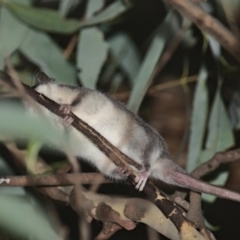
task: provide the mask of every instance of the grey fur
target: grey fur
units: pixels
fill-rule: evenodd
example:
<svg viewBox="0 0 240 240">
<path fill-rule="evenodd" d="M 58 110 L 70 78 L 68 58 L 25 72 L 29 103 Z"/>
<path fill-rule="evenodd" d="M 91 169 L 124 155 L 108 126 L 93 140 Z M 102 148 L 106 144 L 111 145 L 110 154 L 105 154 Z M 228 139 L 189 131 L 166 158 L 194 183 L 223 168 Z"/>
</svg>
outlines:
<svg viewBox="0 0 240 240">
<path fill-rule="evenodd" d="M 161 180 L 166 183 L 189 188 L 197 191 L 209 193 L 218 196 L 235 200 L 240 201 L 240 195 L 236 193 L 213 186 L 195 179 L 189 175 L 179 166 L 171 160 L 164 140 L 156 131 L 139 117 L 130 111 L 121 103 L 97 91 L 88 89 L 57 84 L 50 81 L 43 81 L 43 84 L 36 87 L 36 91 L 40 92 L 60 104 L 71 105 L 73 113 L 87 123 L 97 131 L 117 148 L 135 161 L 143 165 L 144 171 L 139 172 L 136 168 L 132 168 L 139 173 L 140 191 L 144 186 L 148 176 Z M 118 179 L 122 178 L 118 173 L 117 168 L 110 159 L 103 154 L 93 143 L 82 134 L 72 127 L 69 132 L 70 138 L 69 142 L 74 154 L 79 157 L 83 158 L 95 166 L 104 174 L 111 178 Z M 48 112 L 49 116 L 54 117 L 52 113 Z"/>
</svg>

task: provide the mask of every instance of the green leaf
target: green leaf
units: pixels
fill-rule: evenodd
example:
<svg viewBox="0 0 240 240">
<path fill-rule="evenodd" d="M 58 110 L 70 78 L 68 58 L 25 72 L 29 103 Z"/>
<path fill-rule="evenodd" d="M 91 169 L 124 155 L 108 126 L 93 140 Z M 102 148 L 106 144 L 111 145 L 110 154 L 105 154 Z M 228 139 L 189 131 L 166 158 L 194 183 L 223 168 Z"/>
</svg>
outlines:
<svg viewBox="0 0 240 240">
<path fill-rule="evenodd" d="M 0 129 L 1 137 L 12 137 L 16 139 L 37 139 L 42 142 L 46 144 L 50 144 L 56 146 L 61 149 L 66 143 L 65 134 L 52 124 L 44 118 L 38 115 L 34 114 L 30 118 L 30 114 L 26 114 L 26 111 L 18 105 L 14 104 L 8 104 L 0 103 Z"/>
<path fill-rule="evenodd" d="M 4 3 L 8 3 L 6 2 L 12 3 L 16 3 L 26 6 L 31 6 L 31 0 L 5 0 Z"/>
<path fill-rule="evenodd" d="M 220 93 L 220 89 L 218 89 L 216 94 L 212 108 L 208 125 L 208 133 L 206 145 L 206 149 L 202 153 L 200 157 L 200 163 L 206 162 L 208 160 L 213 157 L 216 152 L 223 151 L 234 145 L 234 137 L 231 124 L 228 116 L 222 99 Z M 219 185 L 223 185 L 226 180 L 228 176 L 228 172 L 222 172 L 217 178 L 210 182 L 210 183 Z M 216 197 L 204 194 L 203 197 L 204 201 L 213 202 Z"/>
<path fill-rule="evenodd" d="M 209 45 L 214 57 L 217 59 L 219 59 L 221 55 L 221 49 L 220 45 L 216 39 L 211 36 L 212 35 L 206 34 L 209 42 Z"/>
<path fill-rule="evenodd" d="M 82 0 L 60 0 L 59 7 L 59 12 L 62 17 L 66 16 L 70 10 L 76 7 L 81 1 Z"/>
<path fill-rule="evenodd" d="M 98 80 L 98 76 L 104 63 L 107 56 L 108 46 L 104 39 L 103 33 L 96 27 L 91 27 L 93 28 L 84 29 L 80 32 L 79 37 L 77 52 L 77 65 L 80 70 L 79 77 L 83 85 L 86 87 L 94 89 L 96 88 L 96 84 Z M 91 18 L 94 13 L 102 8 L 104 4 L 104 1 L 89 0 L 88 3 L 86 13 L 86 19 Z"/>
<path fill-rule="evenodd" d="M 104 63 L 106 59 L 108 50 L 108 46 L 105 41 L 103 34 L 99 29 L 94 27 L 82 30 L 79 38 L 79 42 L 77 52 L 77 65 L 80 70 L 79 77 L 81 81 L 84 86 L 90 88 L 95 89 L 99 74 Z"/>
<path fill-rule="evenodd" d="M 98 14 L 94 16 L 93 17 L 83 21 L 81 21 L 81 27 L 85 27 L 94 25 L 110 21 L 111 20 L 112 20 L 125 12 L 130 9 L 130 5 L 125 4 L 123 1 L 117 1 L 113 3 L 108 7 L 102 11 Z"/>
<path fill-rule="evenodd" d="M 171 10 L 166 17 L 155 35 L 155 36 L 152 41 L 147 53 L 140 67 L 140 69 L 134 81 L 134 86 L 131 92 L 130 97 L 127 104 L 129 109 L 134 112 L 137 113 L 138 110 L 141 104 L 146 92 L 152 81 L 152 75 L 155 67 L 163 51 L 164 47 L 166 43 L 166 39 L 170 36 L 169 25 L 173 22 L 174 18 L 174 14 Z"/>
<path fill-rule="evenodd" d="M 30 205 L 29 201 L 25 200 L 21 197 L 14 196 L 10 196 L 1 194 L 0 203 L 0 214 L 1 216 L 0 221 L 0 225 L 1 229 L 7 229 L 11 233 L 18 237 L 29 239 L 29 238 L 39 240 L 46 240 L 50 239 L 52 240 L 56 239 L 56 240 L 60 238 L 52 226 L 45 213 L 35 206 L 34 207 Z"/>
<path fill-rule="evenodd" d="M 208 127 L 209 133 L 207 140 L 206 147 L 207 149 L 211 149 L 214 153 L 216 152 L 225 150 L 230 147 L 234 145 L 234 138 L 232 130 L 232 127 L 228 116 L 223 102 L 220 94 L 220 90 L 218 90 L 216 94 L 212 109 L 210 116 L 209 125 Z"/>
<path fill-rule="evenodd" d="M 24 25 L 19 22 L 14 15 L 9 12 L 4 6 L 0 10 L 0 69 L 4 69 L 5 63 L 4 57 L 10 56 L 19 46 L 24 39 L 28 32 L 28 28 Z"/>
<path fill-rule="evenodd" d="M 199 72 L 199 74 L 194 96 L 192 116 L 191 123 L 190 132 L 189 149 L 187 165 L 187 171 L 191 171 L 197 167 L 198 165 L 198 159 L 199 159 L 203 144 L 205 130 L 208 111 L 208 94 L 206 84 L 207 76 L 208 74 L 206 69 L 205 66 L 202 66 Z"/>
<path fill-rule="evenodd" d="M 88 0 L 87 5 L 86 15 L 86 19 L 88 19 L 94 15 L 95 13 L 96 12 L 100 10 L 104 5 L 104 0 L 97 0 L 99 1 L 93 0 Z"/>
<path fill-rule="evenodd" d="M 28 7 L 21 4 L 11 3 L 13 2 L 7 2 L 9 3 L 5 3 L 5 6 L 11 10 L 20 20 L 28 24 L 29 25 L 34 27 L 45 31 L 49 31 L 57 33 L 69 34 L 74 32 L 78 30 L 79 29 L 81 25 L 79 21 L 73 20 L 67 20 L 61 17 L 58 12 L 52 10 L 46 9 L 40 9 L 32 7 Z"/>
<path fill-rule="evenodd" d="M 53 42 L 49 36 L 41 32 L 36 31 L 31 29 L 29 29 L 28 33 L 25 37 L 24 41 L 20 47 L 20 51 L 29 59 L 40 67 L 42 71 L 46 72 L 46 74 L 53 78 L 55 78 L 57 82 L 70 85 L 76 85 L 76 74 L 75 70 L 67 61 L 64 57 L 63 54 L 57 45 Z"/>
<path fill-rule="evenodd" d="M 121 72 L 117 72 L 113 77 L 111 81 L 111 85 L 109 91 L 109 93 L 113 93 L 117 92 L 117 90 L 122 82 L 124 78 L 123 74 Z"/>
<path fill-rule="evenodd" d="M 17 196 L 27 196 L 27 194 L 24 188 L 20 187 L 3 187 L 1 188 L 0 186 L 0 196 L 2 196 L 4 194 L 9 194 Z M 7 161 L 0 156 L 0 174 L 3 176 L 10 176 L 14 175 L 14 171 L 8 166 Z"/>
<path fill-rule="evenodd" d="M 59 13 L 55 11 L 47 9 L 42 9 L 31 7 L 25 6 L 21 4 L 10 2 L 4 2 L 5 6 L 9 8 L 20 20 L 36 28 L 46 31 L 54 32 L 55 33 L 70 34 L 76 31 L 80 28 L 94 25 L 109 21 L 115 18 L 129 9 L 130 9 L 130 5 L 125 4 L 121 1 L 117 1 L 101 12 L 95 16 L 86 20 L 82 21 L 78 21 L 71 19 L 68 20 L 61 17 Z"/>
<path fill-rule="evenodd" d="M 152 82 L 152 76 L 154 73 L 154 69 L 158 61 L 161 56 L 166 43 L 172 39 L 175 34 L 176 30 L 176 25 L 178 25 L 179 19 L 177 15 L 174 11 L 170 11 L 167 15 L 164 20 L 158 28 L 154 38 L 153 39 L 146 55 L 140 67 L 140 69 L 134 81 L 134 86 L 131 93 L 128 103 L 128 108 L 132 111 L 136 113 L 138 110 L 146 93 L 148 88 Z"/>
<path fill-rule="evenodd" d="M 132 111 L 136 113 L 137 113 L 138 110 L 141 104 L 146 92 L 152 81 L 151 76 L 158 61 L 158 60 L 162 53 L 163 49 L 165 45 L 165 39 L 160 32 L 154 38 L 149 49 L 147 54 L 140 68 L 140 70 L 134 82 L 135 83 L 128 102 L 128 108 Z"/>
<path fill-rule="evenodd" d="M 41 141 L 37 140 L 32 140 L 28 145 L 27 151 L 27 155 L 25 161 L 26 161 L 26 165 L 28 172 L 35 173 L 36 168 L 38 161 L 38 154 L 43 145 Z"/>
<path fill-rule="evenodd" d="M 126 73 L 130 80 L 132 84 L 133 84 L 140 67 L 140 55 L 136 47 L 133 42 L 126 34 L 122 33 L 117 33 L 107 40 L 110 46 L 110 49 L 114 57 L 114 58 L 117 63 L 123 70 Z"/>
</svg>

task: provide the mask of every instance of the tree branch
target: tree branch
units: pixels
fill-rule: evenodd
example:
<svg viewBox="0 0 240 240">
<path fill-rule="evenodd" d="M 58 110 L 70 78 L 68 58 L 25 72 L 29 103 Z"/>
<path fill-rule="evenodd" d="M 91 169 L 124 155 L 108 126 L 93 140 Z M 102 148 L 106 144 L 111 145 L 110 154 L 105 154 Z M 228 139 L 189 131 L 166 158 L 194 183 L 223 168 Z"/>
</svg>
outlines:
<svg viewBox="0 0 240 240">
<path fill-rule="evenodd" d="M 221 23 L 216 19 L 207 13 L 202 10 L 199 6 L 190 1 L 184 0 L 164 0 L 170 3 L 176 10 L 189 19 L 199 27 L 208 33 L 213 37 L 229 52 L 234 56 L 236 60 L 240 63 L 240 44 L 238 40 L 234 34 L 230 31 Z"/>
<path fill-rule="evenodd" d="M 19 186 L 25 187 L 26 186 L 68 186 L 73 185 L 78 181 L 80 181 L 82 185 L 83 184 L 89 184 L 110 183 L 112 182 L 103 177 L 103 175 L 99 173 L 69 173 L 67 174 L 40 174 L 36 175 L 18 176 L 1 176 L 0 179 L 0 185 L 2 186 L 6 186 L 10 187 Z"/>
</svg>

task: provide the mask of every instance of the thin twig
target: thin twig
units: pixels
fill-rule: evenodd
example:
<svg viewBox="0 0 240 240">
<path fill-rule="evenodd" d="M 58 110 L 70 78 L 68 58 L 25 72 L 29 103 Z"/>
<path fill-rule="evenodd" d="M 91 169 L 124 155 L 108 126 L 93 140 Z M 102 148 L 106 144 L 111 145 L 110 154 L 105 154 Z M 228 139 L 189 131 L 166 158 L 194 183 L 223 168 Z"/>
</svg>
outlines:
<svg viewBox="0 0 240 240">
<path fill-rule="evenodd" d="M 213 171 L 218 168 L 220 164 L 226 163 L 233 162 L 240 159 L 240 148 L 237 149 L 225 152 L 219 152 L 214 155 L 210 160 L 200 165 L 195 169 L 191 172 L 191 175 L 197 178 L 200 178 Z"/>
<path fill-rule="evenodd" d="M 236 60 L 240 63 L 240 43 L 234 34 L 231 32 L 221 23 L 216 19 L 207 13 L 202 10 L 199 6 L 190 1 L 184 0 L 164 0 L 166 1 L 172 5 L 176 10 L 189 19 L 199 27 L 208 33 L 213 37 L 230 53 L 234 56 Z"/>
<path fill-rule="evenodd" d="M 98 173 L 69 173 L 67 174 L 40 174 L 36 175 L 14 176 L 1 176 L 0 179 L 0 186 L 9 186 L 7 187 L 21 186 L 25 187 L 26 186 L 67 186 L 76 184 L 77 180 L 80 180 L 81 184 L 99 184 L 99 182 L 104 183 L 111 183 L 111 181 L 104 178 L 102 174 Z"/>
</svg>

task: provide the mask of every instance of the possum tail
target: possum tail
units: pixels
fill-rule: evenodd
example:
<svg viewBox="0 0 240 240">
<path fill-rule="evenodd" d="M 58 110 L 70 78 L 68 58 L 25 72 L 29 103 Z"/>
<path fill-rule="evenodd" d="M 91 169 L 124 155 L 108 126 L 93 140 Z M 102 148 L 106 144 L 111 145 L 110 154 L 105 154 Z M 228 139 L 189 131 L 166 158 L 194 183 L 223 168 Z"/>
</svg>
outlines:
<svg viewBox="0 0 240 240">
<path fill-rule="evenodd" d="M 240 194 L 229 190 L 218 187 L 202 181 L 191 176 L 190 175 L 175 171 L 175 172 L 171 174 L 171 177 L 174 182 L 176 182 L 176 185 L 179 185 L 187 188 L 197 192 L 201 192 L 209 194 L 222 198 L 233 200 L 239 202 L 240 202 Z"/>
</svg>

